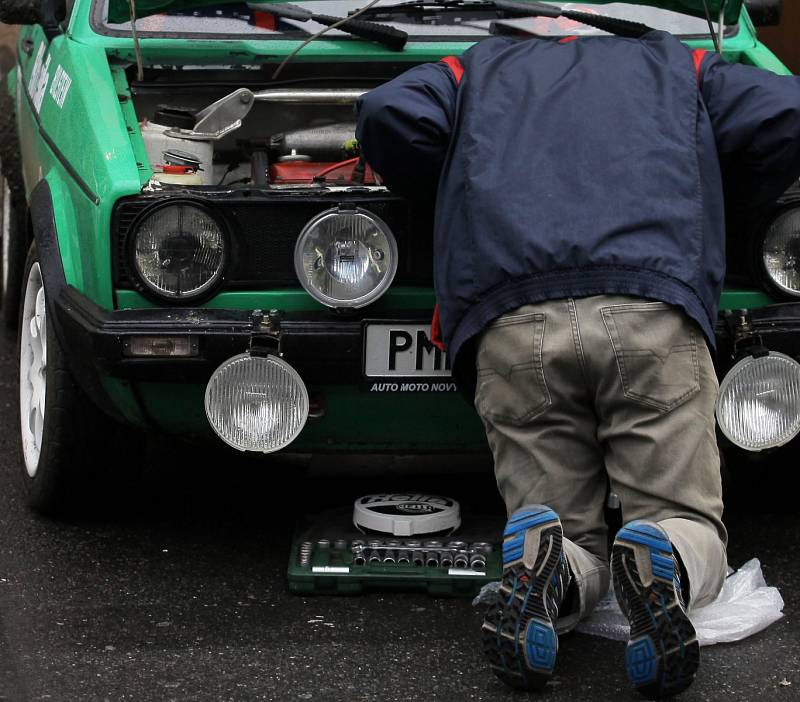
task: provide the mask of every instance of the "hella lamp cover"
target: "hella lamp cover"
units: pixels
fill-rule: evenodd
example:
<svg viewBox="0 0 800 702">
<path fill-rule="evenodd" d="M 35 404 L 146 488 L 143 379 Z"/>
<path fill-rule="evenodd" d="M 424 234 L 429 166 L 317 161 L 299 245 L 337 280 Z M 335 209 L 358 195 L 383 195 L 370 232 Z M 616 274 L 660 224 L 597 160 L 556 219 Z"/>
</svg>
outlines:
<svg viewBox="0 0 800 702">
<path fill-rule="evenodd" d="M 327 306 L 357 308 L 368 304 L 382 295 L 392 282 L 397 268 L 397 244 L 388 226 L 374 214 L 359 208 L 350 209 L 334 208 L 318 215 L 308 222 L 299 236 L 295 250 L 295 270 L 301 284 L 313 297 Z"/>
<path fill-rule="evenodd" d="M 205 396 L 205 410 L 210 424 L 221 439 L 238 450 L 268 453 L 280 450 L 294 441 L 306 423 L 309 411 L 309 400 L 306 387 L 295 369 L 277 356 L 255 356 L 245 353 L 229 358 L 214 372 L 207 386 Z"/>
<path fill-rule="evenodd" d="M 769 228 L 765 236 L 763 246 L 763 260 L 766 273 L 774 284 L 784 292 L 796 296 L 800 296 L 800 208 L 796 208 L 784 212 L 776 218 Z"/>
<path fill-rule="evenodd" d="M 354 502 L 353 522 L 356 528 L 388 533 L 399 536 L 407 536 L 456 530 L 461 524 L 459 502 L 447 497 L 415 493 L 367 494 Z"/>
<path fill-rule="evenodd" d="M 740 361 L 727 373 L 721 385 L 716 410 L 717 420 L 722 431 L 733 443 L 747 450 L 756 451 L 783 445 L 796 436 L 800 430 L 800 364 L 784 354 L 771 352 L 766 356 L 758 358 L 748 357 Z"/>
</svg>

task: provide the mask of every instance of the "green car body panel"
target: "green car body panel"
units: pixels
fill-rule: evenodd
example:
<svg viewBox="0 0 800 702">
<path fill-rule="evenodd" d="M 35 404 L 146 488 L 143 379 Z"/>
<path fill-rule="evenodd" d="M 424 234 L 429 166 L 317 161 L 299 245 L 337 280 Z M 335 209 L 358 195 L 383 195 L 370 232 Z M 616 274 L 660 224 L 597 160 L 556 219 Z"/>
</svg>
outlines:
<svg viewBox="0 0 800 702">
<path fill-rule="evenodd" d="M 159 304 L 133 290 L 115 289 L 110 235 L 113 209 L 119 199 L 139 195 L 153 174 L 138 125 L 124 68 L 137 60 L 131 37 L 101 35 L 92 29 L 90 0 L 76 0 L 66 31 L 48 41 L 39 25 L 23 27 L 19 38 L 19 64 L 7 82 L 15 100 L 26 190 L 29 195 L 41 180 L 47 181 L 52 199 L 58 245 L 66 283 L 104 310 L 154 309 Z M 325 397 L 325 416 L 311 419 L 289 450 L 394 451 L 485 450 L 483 427 L 473 409 L 455 392 L 373 392 L 353 384 L 337 385 L 334 378 L 309 389 Z M 134 425 L 157 427 L 189 437 L 212 435 L 203 408 L 204 384 L 197 382 L 152 382 L 104 374 L 101 384 L 120 416 Z M 155 37 L 141 36 L 139 41 L 146 65 L 206 65 L 247 66 L 278 63 L 298 47 L 298 40 L 276 40 Z M 296 56 L 295 62 L 386 62 L 415 64 L 463 52 L 471 41 L 411 41 L 400 54 L 371 43 L 347 38 L 314 41 Z M 295 289 L 224 290 L 197 307 L 233 310 L 270 310 L 319 313 L 325 309 L 298 285 Z M 739 2 L 729 2 L 728 13 L 741 13 L 736 34 L 725 39 L 725 57 L 779 73 L 790 73 L 772 53 L 757 40 L 753 26 Z M 433 310 L 433 290 L 415 287 L 394 287 L 369 308 L 376 311 Z M 731 289 L 722 294 L 721 309 L 756 308 L 774 301 L 760 290 Z M 650 4 L 701 12 L 700 0 L 677 0 Z M 168 4 L 140 2 L 142 15 Z M 709 40 L 691 40 L 691 46 L 713 49 Z"/>
</svg>

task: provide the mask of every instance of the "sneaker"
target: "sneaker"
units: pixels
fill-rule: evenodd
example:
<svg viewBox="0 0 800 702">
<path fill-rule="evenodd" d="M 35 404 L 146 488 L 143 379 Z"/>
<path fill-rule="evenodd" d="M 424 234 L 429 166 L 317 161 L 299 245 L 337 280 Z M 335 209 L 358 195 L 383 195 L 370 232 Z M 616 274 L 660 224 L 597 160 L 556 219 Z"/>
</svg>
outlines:
<svg viewBox="0 0 800 702">
<path fill-rule="evenodd" d="M 554 668 L 558 644 L 555 625 L 559 609 L 570 580 L 569 568 L 562 547 L 563 534 L 560 520 L 554 511 L 545 506 L 537 505 L 520 508 L 509 519 L 504 532 L 503 555 L 503 573 L 497 603 L 490 606 L 485 616 L 482 628 L 482 643 L 484 652 L 493 670 L 504 683 L 516 688 L 535 690 L 543 688 L 551 676 Z"/>
<path fill-rule="evenodd" d="M 626 652 L 626 666 L 628 677 L 635 688 L 650 700 L 675 695 L 687 688 L 692 682 L 699 665 L 699 648 L 694 627 L 687 616 L 680 589 L 680 570 L 667 533 L 654 522 L 638 520 L 627 524 L 617 534 L 612 551 L 611 568 L 615 594 L 621 608 L 630 622 L 630 638 Z"/>
</svg>

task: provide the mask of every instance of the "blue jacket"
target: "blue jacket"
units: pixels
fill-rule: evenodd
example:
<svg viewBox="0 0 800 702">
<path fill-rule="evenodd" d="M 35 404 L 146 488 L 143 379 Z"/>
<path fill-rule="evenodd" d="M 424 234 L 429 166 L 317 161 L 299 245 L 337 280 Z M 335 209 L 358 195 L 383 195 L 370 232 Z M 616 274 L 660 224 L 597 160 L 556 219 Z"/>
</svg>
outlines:
<svg viewBox="0 0 800 702">
<path fill-rule="evenodd" d="M 724 62 L 718 55 L 692 51 L 668 33 L 652 31 L 640 39 L 593 37 L 569 40 L 493 38 L 476 44 L 459 58 L 417 66 L 360 98 L 357 135 L 366 159 L 392 190 L 413 198 L 436 196 L 434 277 L 442 334 L 455 368 L 462 350 L 496 317 L 523 304 L 548 299 L 606 294 L 628 294 L 677 304 L 699 324 L 710 344 L 725 272 L 724 184 L 754 207 L 776 199 L 800 173 L 800 79 Z"/>
</svg>

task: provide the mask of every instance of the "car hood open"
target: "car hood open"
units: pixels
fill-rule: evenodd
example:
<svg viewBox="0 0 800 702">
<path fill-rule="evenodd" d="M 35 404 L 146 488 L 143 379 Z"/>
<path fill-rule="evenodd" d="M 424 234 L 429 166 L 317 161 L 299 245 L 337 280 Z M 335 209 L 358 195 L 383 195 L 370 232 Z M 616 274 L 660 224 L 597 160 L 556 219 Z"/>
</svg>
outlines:
<svg viewBox="0 0 800 702">
<path fill-rule="evenodd" d="M 240 2 L 242 0 L 136 0 L 136 16 L 141 17 L 168 11 L 183 11 L 208 6 Z M 701 17 L 705 17 L 704 0 L 625 0 L 632 3 L 651 6 Z M 731 24 L 738 21 L 743 0 L 706 0 L 713 19 L 717 20 L 723 5 L 725 9 L 725 22 Z M 121 23 L 130 20 L 129 0 L 109 0 L 108 20 L 113 23 Z M 597 0 L 584 3 L 587 5 L 602 4 L 616 0 Z"/>
</svg>

